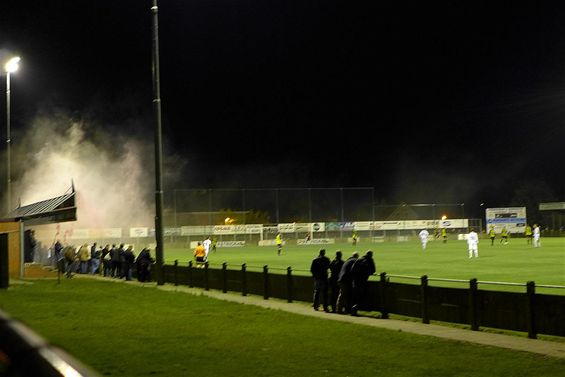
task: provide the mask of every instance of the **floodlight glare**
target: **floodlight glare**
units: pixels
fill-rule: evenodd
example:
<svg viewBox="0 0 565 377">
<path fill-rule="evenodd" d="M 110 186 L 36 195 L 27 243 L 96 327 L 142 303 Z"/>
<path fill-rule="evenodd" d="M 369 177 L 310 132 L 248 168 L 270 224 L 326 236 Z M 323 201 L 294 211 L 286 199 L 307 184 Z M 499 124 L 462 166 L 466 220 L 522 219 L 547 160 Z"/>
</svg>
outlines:
<svg viewBox="0 0 565 377">
<path fill-rule="evenodd" d="M 442 220 L 446 220 L 447 218 L 446 214 L 445 216 L 444 214 L 441 218 Z"/>
<path fill-rule="evenodd" d="M 19 66 L 19 63 L 21 59 L 20 57 L 14 57 L 12 58 L 6 62 L 4 67 L 6 72 L 8 73 L 12 73 L 18 70 Z"/>
</svg>

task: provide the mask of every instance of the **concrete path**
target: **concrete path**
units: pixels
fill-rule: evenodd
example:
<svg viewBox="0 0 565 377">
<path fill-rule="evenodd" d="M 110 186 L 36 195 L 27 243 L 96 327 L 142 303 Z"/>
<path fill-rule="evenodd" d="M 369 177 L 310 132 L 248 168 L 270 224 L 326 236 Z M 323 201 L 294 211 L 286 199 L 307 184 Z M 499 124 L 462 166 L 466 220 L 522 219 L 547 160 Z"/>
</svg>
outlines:
<svg viewBox="0 0 565 377">
<path fill-rule="evenodd" d="M 507 335 L 461 329 L 446 326 L 391 319 L 380 319 L 368 317 L 332 314 L 313 310 L 310 304 L 302 302 L 289 303 L 284 300 L 270 298 L 266 300 L 262 297 L 253 295 L 243 296 L 239 293 L 215 291 L 211 290 L 207 291 L 201 288 L 191 288 L 184 286 L 165 285 L 156 287 L 163 290 L 181 292 L 244 304 L 257 306 L 269 309 L 281 310 L 297 314 L 329 320 L 347 322 L 397 331 L 402 331 L 415 334 L 429 336 L 451 340 L 504 348 L 534 353 L 554 357 L 565 358 L 565 342 L 550 341 L 525 338 L 512 335 Z M 154 284 L 144 284 L 155 286 Z"/>
</svg>

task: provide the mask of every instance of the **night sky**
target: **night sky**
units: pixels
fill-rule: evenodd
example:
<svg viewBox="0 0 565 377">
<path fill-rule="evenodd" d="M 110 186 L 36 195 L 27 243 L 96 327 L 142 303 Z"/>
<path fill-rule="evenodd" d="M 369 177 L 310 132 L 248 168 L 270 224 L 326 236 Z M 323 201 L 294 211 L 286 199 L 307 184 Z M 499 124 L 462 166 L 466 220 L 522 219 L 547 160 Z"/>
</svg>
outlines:
<svg viewBox="0 0 565 377">
<path fill-rule="evenodd" d="M 161 88 L 166 169 L 177 170 L 179 178 L 165 182 L 165 189 L 199 187 L 374 187 L 379 202 L 470 203 L 478 209 L 479 202 L 494 206 L 510 205 L 516 191 L 524 187 L 539 192 L 540 201 L 565 200 L 564 155 L 565 113 L 565 4 L 554 2 L 500 5 L 477 2 L 435 2 L 422 5 L 393 5 L 375 1 L 294 1 L 160 0 L 159 5 Z M 0 13 L 0 51 L 22 56 L 21 70 L 12 79 L 12 130 L 15 142 L 36 113 L 57 107 L 77 118 L 92 119 L 118 132 L 152 136 L 151 0 L 89 1 L 46 1 L 6 0 Z"/>
</svg>

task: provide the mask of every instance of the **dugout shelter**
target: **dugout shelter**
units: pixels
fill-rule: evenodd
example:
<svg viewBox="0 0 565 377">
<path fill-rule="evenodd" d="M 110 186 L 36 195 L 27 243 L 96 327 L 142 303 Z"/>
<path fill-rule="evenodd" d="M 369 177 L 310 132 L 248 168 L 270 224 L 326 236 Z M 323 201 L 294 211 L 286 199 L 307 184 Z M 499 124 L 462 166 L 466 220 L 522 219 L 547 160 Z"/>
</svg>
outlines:
<svg viewBox="0 0 565 377">
<path fill-rule="evenodd" d="M 19 206 L 15 209 L 5 218 L 0 220 L 0 288 L 7 288 L 9 285 L 9 278 L 15 279 L 25 277 L 24 254 L 24 241 L 26 232 L 30 226 L 39 225 L 52 224 L 70 221 L 76 221 L 76 193 L 73 184 L 70 189 L 63 195 L 24 206 Z"/>
<path fill-rule="evenodd" d="M 550 229 L 555 232 L 558 232 L 558 235 L 565 230 L 565 202 L 548 202 L 546 203 L 539 203 L 539 210 L 544 212 L 550 214 L 551 218 L 551 225 Z"/>
</svg>

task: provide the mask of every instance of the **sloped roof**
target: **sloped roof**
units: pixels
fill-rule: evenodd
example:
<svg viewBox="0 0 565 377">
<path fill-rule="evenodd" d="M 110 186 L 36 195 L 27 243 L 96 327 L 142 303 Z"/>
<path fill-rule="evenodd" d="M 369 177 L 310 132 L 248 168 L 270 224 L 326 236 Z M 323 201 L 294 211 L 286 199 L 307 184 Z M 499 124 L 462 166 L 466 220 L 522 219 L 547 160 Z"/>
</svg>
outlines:
<svg viewBox="0 0 565 377">
<path fill-rule="evenodd" d="M 17 208 L 10 213 L 9 217 L 16 219 L 34 223 L 35 224 L 45 224 L 70 221 L 76 221 L 76 213 L 75 194 L 74 187 L 72 187 L 71 192 L 58 197 L 45 200 Z"/>
</svg>

